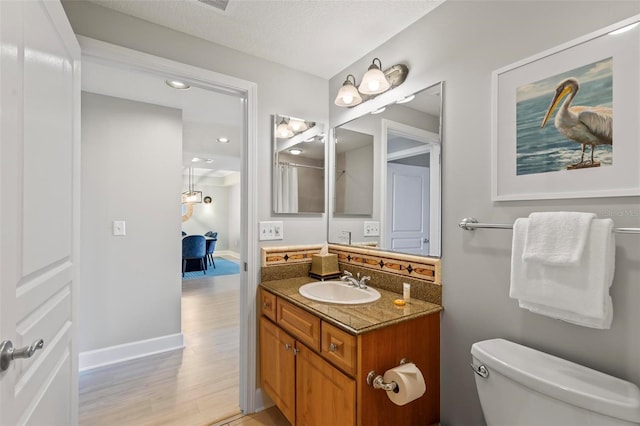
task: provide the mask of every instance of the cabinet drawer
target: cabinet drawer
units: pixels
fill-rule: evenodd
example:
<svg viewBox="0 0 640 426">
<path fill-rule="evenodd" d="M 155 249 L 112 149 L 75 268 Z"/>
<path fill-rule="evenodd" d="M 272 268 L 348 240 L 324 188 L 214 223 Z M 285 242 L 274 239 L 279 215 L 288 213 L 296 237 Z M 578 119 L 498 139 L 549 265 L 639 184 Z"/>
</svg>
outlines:
<svg viewBox="0 0 640 426">
<path fill-rule="evenodd" d="M 316 351 L 320 351 L 320 319 L 317 317 L 279 298 L 276 305 L 277 309 L 277 323 L 295 337 Z"/>
<path fill-rule="evenodd" d="M 260 289 L 260 306 L 262 314 L 270 319 L 275 322 L 276 320 L 276 299 L 277 299 L 275 295 L 267 291 Z"/>
<path fill-rule="evenodd" d="M 321 354 L 328 360 L 352 376 L 356 373 L 356 337 L 328 323 L 323 321 L 321 327 Z"/>
</svg>

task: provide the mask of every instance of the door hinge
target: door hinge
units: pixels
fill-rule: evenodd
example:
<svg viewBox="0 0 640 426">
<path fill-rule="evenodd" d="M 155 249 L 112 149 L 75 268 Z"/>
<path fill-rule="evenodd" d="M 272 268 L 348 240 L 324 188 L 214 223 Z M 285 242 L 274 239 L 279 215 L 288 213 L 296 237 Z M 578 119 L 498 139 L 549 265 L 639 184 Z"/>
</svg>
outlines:
<svg viewBox="0 0 640 426">
<path fill-rule="evenodd" d="M 244 271 L 247 272 L 248 270 L 248 263 L 246 262 L 244 262 Z"/>
</svg>

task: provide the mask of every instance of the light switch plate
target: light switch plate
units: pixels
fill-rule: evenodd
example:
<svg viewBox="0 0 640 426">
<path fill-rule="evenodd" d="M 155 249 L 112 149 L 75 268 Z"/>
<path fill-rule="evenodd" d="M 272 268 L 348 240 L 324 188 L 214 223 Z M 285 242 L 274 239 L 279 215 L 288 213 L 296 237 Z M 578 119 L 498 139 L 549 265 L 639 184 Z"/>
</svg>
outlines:
<svg viewBox="0 0 640 426">
<path fill-rule="evenodd" d="M 378 221 L 364 221 L 364 235 L 365 237 L 369 237 L 380 236 L 380 222 Z"/>
<path fill-rule="evenodd" d="M 125 236 L 126 234 L 126 229 L 125 225 L 126 225 L 125 221 L 121 220 L 116 220 L 114 221 L 113 222 L 113 235 L 116 236 Z"/>
<path fill-rule="evenodd" d="M 283 221 L 260 221 L 259 224 L 259 241 L 274 240 L 283 240 Z"/>
</svg>

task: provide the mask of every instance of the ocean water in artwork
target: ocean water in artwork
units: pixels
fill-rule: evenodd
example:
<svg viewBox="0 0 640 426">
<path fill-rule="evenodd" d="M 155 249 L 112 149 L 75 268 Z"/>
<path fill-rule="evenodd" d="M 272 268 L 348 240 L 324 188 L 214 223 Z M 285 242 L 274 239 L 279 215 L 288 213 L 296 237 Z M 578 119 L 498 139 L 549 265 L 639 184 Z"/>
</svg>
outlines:
<svg viewBox="0 0 640 426">
<path fill-rule="evenodd" d="M 579 81 L 579 89 L 570 106 L 602 106 L 612 108 L 613 100 L 613 74 L 612 57 L 552 77 L 517 88 L 516 125 L 517 138 L 516 157 L 516 171 L 518 175 L 554 172 L 576 172 L 566 168 L 581 161 L 582 144 L 567 138 L 556 129 L 554 119 L 560 107 L 556 109 L 544 128 L 540 127 L 555 93 L 556 86 L 567 78 L 572 77 Z M 611 165 L 613 160 L 613 152 L 612 145 L 597 145 L 594 152 L 594 162 L 599 162 L 601 167 Z M 590 159 L 591 147 L 587 145 L 584 160 Z"/>
</svg>

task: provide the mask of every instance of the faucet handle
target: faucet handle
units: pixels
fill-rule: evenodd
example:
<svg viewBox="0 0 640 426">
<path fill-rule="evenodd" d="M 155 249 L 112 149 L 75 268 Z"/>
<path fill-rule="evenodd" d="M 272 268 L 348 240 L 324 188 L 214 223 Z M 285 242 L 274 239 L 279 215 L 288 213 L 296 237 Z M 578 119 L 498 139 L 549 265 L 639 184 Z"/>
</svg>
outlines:
<svg viewBox="0 0 640 426">
<path fill-rule="evenodd" d="M 369 276 L 363 276 L 359 281 L 359 287 L 365 289 L 367 288 L 366 282 L 370 281 L 371 277 Z"/>
<path fill-rule="evenodd" d="M 343 275 L 344 276 L 348 277 L 352 277 L 353 276 L 352 273 L 348 272 L 350 271 L 344 270 Z"/>
</svg>

